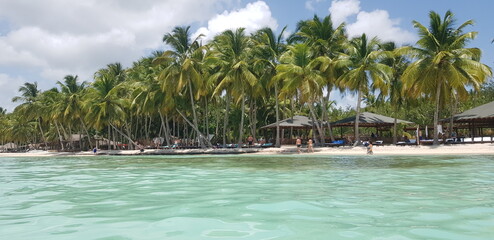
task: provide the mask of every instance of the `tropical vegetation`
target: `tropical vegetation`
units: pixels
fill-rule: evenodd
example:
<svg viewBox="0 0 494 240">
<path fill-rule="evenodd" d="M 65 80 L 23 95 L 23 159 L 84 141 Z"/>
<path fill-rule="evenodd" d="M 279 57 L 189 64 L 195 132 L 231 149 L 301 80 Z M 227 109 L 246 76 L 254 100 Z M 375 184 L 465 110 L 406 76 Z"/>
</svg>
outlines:
<svg viewBox="0 0 494 240">
<path fill-rule="evenodd" d="M 285 27 L 279 34 L 267 27 L 249 35 L 244 28 L 227 30 L 219 34 L 210 42 L 204 44 L 202 35 L 193 38 L 189 27 L 177 27 L 162 37 L 167 50 L 155 52 L 134 62 L 128 69 L 117 63 L 111 63 L 96 72 L 91 82 L 80 82 L 77 75 L 67 75 L 52 89 L 41 91 L 36 83 L 25 82 L 19 89 L 19 96 L 12 100 L 20 104 L 10 113 L 0 107 L 0 145 L 11 141 L 26 147 L 47 148 L 71 151 L 103 146 L 115 149 L 143 147 L 142 145 L 171 145 L 175 142 L 205 148 L 231 143 L 242 144 L 248 136 L 269 138 L 275 146 L 280 146 L 283 138 L 293 138 L 296 133 L 282 131 L 278 124 L 273 132 L 259 127 L 299 114 L 309 116 L 315 124 L 307 134 L 320 144 L 345 136 L 354 135 L 356 144 L 360 142 L 361 130 L 365 134 L 372 130 L 359 129 L 358 120 L 353 129 L 332 129 L 330 122 L 365 111 L 369 111 L 415 122 L 421 125 L 434 124 L 434 144 L 438 143 L 438 121 L 466 109 L 494 100 L 494 84 L 489 80 L 493 73 L 487 65 L 480 63 L 481 50 L 477 48 L 467 48 L 467 43 L 476 36 L 477 32 L 464 32 L 465 28 L 473 24 L 470 19 L 457 27 L 453 13 L 448 11 L 443 17 L 431 10 L 429 27 L 414 21 L 413 26 L 418 29 L 419 39 L 415 45 L 400 47 L 393 43 L 362 35 L 351 39 L 346 35 L 345 24 L 334 26 L 330 16 L 299 21 L 294 34 L 285 39 Z M 336 91 L 356 96 L 356 109 L 337 107 L 329 96 Z M 402 133 L 396 124 L 391 132 L 394 144 Z"/>
</svg>

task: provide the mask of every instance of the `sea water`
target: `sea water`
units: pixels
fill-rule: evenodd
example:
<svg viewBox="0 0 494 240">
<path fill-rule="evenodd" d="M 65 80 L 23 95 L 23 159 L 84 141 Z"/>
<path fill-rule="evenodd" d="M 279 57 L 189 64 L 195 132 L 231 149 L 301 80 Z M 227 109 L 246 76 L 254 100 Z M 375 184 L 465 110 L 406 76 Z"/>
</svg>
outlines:
<svg viewBox="0 0 494 240">
<path fill-rule="evenodd" d="M 375 156 L 314 156 L 304 154 L 283 156 L 188 156 L 86 157 L 0 158 L 0 239 L 21 239 L 202 239 L 400 239 L 494 239 L 494 156 L 415 156 L 411 157 Z"/>
</svg>

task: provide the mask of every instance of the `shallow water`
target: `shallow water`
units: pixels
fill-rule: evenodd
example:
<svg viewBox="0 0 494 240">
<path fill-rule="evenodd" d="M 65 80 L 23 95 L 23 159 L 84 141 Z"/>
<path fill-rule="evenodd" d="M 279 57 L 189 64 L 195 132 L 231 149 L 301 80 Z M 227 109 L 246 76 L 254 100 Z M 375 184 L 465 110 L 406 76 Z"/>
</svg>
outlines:
<svg viewBox="0 0 494 240">
<path fill-rule="evenodd" d="M 291 155 L 287 156 L 235 156 L 153 157 L 149 156 L 125 157 L 0 158 L 0 235 L 2 239 L 303 239 L 491 239 L 494 235 L 494 156 L 432 157 L 353 156 L 349 157 Z"/>
</svg>

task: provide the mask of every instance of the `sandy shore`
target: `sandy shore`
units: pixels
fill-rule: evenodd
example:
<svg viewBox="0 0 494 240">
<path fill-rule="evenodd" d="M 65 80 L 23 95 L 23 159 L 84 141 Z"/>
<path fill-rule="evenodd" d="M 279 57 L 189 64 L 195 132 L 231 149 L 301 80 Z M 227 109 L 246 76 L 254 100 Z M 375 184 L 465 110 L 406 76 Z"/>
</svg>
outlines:
<svg viewBox="0 0 494 240">
<path fill-rule="evenodd" d="M 494 144 L 490 143 L 484 143 L 482 144 L 465 144 L 451 145 L 429 146 L 374 146 L 374 155 L 494 155 Z M 284 154 L 298 154 L 295 146 L 284 146 L 280 148 L 275 148 L 259 149 L 255 148 L 247 149 L 208 149 L 204 150 L 200 149 L 176 150 L 163 150 L 147 149 L 142 153 L 137 150 L 105 151 L 106 150 L 98 151 L 98 155 L 186 155 L 209 154 L 250 154 L 261 155 Z M 366 151 L 365 147 L 325 147 L 323 148 L 315 148 L 315 153 L 307 153 L 307 149 L 303 148 L 301 154 L 322 155 L 366 155 Z M 0 153 L 0 157 L 30 157 L 53 156 L 93 156 L 96 155 L 89 151 L 85 152 L 63 152 L 41 151 L 37 150 L 23 153 Z"/>
</svg>

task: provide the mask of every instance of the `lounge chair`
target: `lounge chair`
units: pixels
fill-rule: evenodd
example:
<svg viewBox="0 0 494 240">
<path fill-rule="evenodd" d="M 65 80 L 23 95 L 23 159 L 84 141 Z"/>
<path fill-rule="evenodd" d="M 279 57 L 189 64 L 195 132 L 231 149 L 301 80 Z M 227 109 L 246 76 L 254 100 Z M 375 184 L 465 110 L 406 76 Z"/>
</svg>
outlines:
<svg viewBox="0 0 494 240">
<path fill-rule="evenodd" d="M 265 143 L 260 146 L 263 148 L 267 148 L 272 147 L 275 145 L 272 143 Z"/>
<path fill-rule="evenodd" d="M 332 141 L 331 143 L 326 143 L 323 145 L 330 147 L 336 147 L 343 146 L 345 145 L 345 141 L 343 140 L 334 140 L 336 141 Z"/>
<path fill-rule="evenodd" d="M 400 141 L 395 144 L 399 146 L 415 145 L 416 145 L 416 139 L 411 139 L 407 141 Z"/>
</svg>

